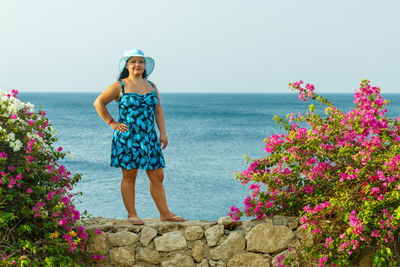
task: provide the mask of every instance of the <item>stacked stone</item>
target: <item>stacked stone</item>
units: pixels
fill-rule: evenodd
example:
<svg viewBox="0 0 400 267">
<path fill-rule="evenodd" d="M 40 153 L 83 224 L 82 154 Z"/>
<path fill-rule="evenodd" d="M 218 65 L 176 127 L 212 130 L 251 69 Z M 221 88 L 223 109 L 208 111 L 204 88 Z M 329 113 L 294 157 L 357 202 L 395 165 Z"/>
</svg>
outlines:
<svg viewBox="0 0 400 267">
<path fill-rule="evenodd" d="M 181 223 L 161 222 L 157 219 L 144 219 L 145 225 L 133 225 L 123 220 L 108 218 L 96 218 L 85 221 L 86 227 L 90 232 L 96 229 L 101 229 L 102 234 L 94 234 L 92 241 L 87 244 L 87 250 L 92 253 L 100 253 L 107 258 L 96 266 L 129 266 L 142 267 L 155 266 L 168 267 L 172 266 L 193 267 L 213 267 L 258 266 L 262 267 L 277 266 L 278 260 L 283 254 L 286 259 L 291 259 L 291 266 L 314 266 L 305 262 L 300 249 L 302 244 L 313 245 L 312 235 L 305 230 L 298 226 L 298 220 L 293 217 L 276 216 L 270 219 L 236 222 L 229 217 L 224 217 L 214 221 L 189 221 Z"/>
</svg>

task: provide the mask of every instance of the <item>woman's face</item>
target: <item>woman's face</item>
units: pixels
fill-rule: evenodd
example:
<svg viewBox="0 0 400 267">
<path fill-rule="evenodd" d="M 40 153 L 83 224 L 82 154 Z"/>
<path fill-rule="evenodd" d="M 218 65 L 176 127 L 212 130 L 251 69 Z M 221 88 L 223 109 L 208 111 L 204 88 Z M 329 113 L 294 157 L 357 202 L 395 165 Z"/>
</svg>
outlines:
<svg viewBox="0 0 400 267">
<path fill-rule="evenodd" d="M 139 76 L 143 74 L 145 70 L 145 61 L 143 57 L 137 56 L 132 56 L 127 60 L 126 67 L 128 69 L 129 73 Z"/>
</svg>

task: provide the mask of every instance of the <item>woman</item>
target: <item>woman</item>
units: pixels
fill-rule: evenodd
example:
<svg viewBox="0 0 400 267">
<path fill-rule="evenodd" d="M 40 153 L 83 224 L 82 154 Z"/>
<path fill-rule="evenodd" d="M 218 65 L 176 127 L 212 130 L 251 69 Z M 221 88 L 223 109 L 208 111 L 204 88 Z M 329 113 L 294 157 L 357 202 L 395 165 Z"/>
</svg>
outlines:
<svg viewBox="0 0 400 267">
<path fill-rule="evenodd" d="M 134 224 L 145 224 L 137 215 L 135 208 L 135 185 L 138 169 L 145 169 L 150 181 L 150 193 L 160 213 L 160 220 L 178 222 L 186 220 L 170 212 L 167 205 L 163 182 L 164 176 L 163 169 L 165 165 L 161 145 L 163 150 L 167 145 L 168 141 L 165 130 L 165 121 L 158 91 L 156 85 L 146 79 L 152 72 L 154 68 L 154 60 L 150 57 L 145 57 L 142 51 L 138 49 L 133 49 L 125 52 L 119 63 L 121 73 L 118 81 L 113 84 L 98 96 L 94 103 L 96 109 L 100 117 L 114 129 L 111 152 L 111 166 L 122 168 L 121 194 L 128 213 L 128 221 Z M 113 100 L 119 103 L 119 118 L 117 122 L 113 120 L 106 107 Z M 154 125 L 154 115 L 161 135 L 158 141 Z"/>
</svg>

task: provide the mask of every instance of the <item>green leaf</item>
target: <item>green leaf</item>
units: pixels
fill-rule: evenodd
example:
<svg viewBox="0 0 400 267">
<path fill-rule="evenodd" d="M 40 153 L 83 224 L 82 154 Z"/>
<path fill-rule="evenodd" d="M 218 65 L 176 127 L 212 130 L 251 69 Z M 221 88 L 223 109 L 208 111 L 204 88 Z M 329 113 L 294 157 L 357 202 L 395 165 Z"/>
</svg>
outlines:
<svg viewBox="0 0 400 267">
<path fill-rule="evenodd" d="M 11 194 L 7 194 L 6 197 L 7 200 L 11 202 L 14 198 L 15 197 Z"/>
</svg>

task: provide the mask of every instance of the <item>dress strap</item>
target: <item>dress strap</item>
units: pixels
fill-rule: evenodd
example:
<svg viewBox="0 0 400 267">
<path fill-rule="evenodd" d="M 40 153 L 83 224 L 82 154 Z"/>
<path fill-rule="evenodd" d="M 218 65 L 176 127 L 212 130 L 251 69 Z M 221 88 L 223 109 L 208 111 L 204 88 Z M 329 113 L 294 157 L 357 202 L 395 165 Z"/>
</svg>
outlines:
<svg viewBox="0 0 400 267">
<path fill-rule="evenodd" d="M 156 92 L 156 88 L 155 87 L 151 81 L 148 81 L 154 89 L 155 93 Z"/>
<path fill-rule="evenodd" d="M 125 94 L 124 89 L 124 84 L 122 79 L 120 79 L 121 85 L 122 93 Z"/>
</svg>

